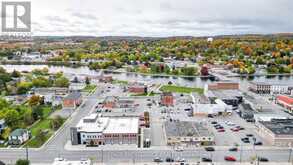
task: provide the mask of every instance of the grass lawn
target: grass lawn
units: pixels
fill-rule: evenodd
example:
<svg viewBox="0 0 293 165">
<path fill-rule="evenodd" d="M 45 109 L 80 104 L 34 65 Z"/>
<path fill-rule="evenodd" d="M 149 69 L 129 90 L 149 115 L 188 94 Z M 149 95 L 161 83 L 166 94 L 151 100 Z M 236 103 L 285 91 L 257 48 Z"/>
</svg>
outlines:
<svg viewBox="0 0 293 165">
<path fill-rule="evenodd" d="M 51 129 L 50 125 L 51 123 L 50 124 L 51 120 L 49 119 L 45 119 L 43 120 L 42 120 L 37 123 L 30 128 L 30 130 L 32 134 L 32 136 L 36 136 L 38 132 L 38 131 L 42 130 Z"/>
<path fill-rule="evenodd" d="M 128 83 L 128 81 L 120 80 L 113 80 L 112 84 L 113 83 L 114 84 L 118 84 L 127 85 Z"/>
<path fill-rule="evenodd" d="M 188 93 L 195 92 L 201 94 L 203 93 L 203 89 L 201 88 L 194 88 L 179 86 L 169 85 L 165 85 L 161 87 L 160 90 L 164 92 L 168 92 L 183 93 Z"/>
<path fill-rule="evenodd" d="M 133 96 L 153 96 L 159 94 L 157 93 L 151 92 L 149 93 L 135 94 L 134 93 L 130 95 Z"/>
<path fill-rule="evenodd" d="M 98 86 L 91 84 L 90 85 L 86 85 L 86 87 L 82 90 L 85 92 L 91 92 Z"/>
<path fill-rule="evenodd" d="M 26 146 L 30 148 L 37 148 L 41 147 L 44 143 L 41 141 L 35 138 L 33 138 L 29 140 L 24 146 L 26 147 Z M 46 141 L 54 134 L 52 133 L 54 132 L 50 131 L 46 134 L 45 138 L 46 140 L 44 141 Z"/>
<path fill-rule="evenodd" d="M 52 112 L 52 108 L 50 107 L 44 107 L 43 110 L 43 118 L 47 118 L 50 114 Z"/>
</svg>

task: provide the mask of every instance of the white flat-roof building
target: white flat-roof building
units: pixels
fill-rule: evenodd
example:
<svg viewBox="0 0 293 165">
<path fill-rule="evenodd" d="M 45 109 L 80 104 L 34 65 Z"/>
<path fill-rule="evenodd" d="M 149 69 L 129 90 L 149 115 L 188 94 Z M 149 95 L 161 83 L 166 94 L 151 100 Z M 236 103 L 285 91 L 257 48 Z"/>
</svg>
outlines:
<svg viewBox="0 0 293 165">
<path fill-rule="evenodd" d="M 194 107 L 193 114 L 196 115 L 206 115 L 213 114 L 211 115 L 224 114 L 228 114 L 232 113 L 232 107 L 228 105 L 221 100 L 220 99 L 216 99 L 215 102 L 217 104 L 195 104 Z"/>
<path fill-rule="evenodd" d="M 138 124 L 139 120 L 135 117 L 102 117 L 97 114 L 92 114 L 80 120 L 76 127 L 71 128 L 71 140 L 73 145 L 81 144 L 92 145 L 118 144 L 137 144 Z"/>
</svg>

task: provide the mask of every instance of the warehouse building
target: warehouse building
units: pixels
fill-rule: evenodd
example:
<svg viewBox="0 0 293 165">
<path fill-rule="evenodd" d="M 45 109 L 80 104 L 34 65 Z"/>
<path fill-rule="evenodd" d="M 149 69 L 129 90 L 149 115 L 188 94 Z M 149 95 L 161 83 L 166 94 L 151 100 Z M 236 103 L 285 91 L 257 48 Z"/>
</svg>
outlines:
<svg viewBox="0 0 293 165">
<path fill-rule="evenodd" d="M 259 135 L 269 141 L 270 144 L 275 146 L 284 147 L 292 147 L 293 145 L 293 119 L 271 119 L 271 121 L 260 121 L 256 122 L 257 132 L 258 130 Z"/>
<path fill-rule="evenodd" d="M 85 145 L 96 146 L 110 144 L 137 144 L 138 130 L 138 118 L 132 117 L 106 117 L 102 117 L 97 114 L 92 114 L 80 120 L 76 127 L 71 127 L 71 139 L 72 145 L 84 144 Z"/>
</svg>

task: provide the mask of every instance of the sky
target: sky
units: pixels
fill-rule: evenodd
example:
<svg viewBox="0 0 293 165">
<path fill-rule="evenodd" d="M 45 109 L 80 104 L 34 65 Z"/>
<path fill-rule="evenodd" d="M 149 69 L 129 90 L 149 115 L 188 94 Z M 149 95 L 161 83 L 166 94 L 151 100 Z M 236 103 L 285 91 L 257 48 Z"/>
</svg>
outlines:
<svg viewBox="0 0 293 165">
<path fill-rule="evenodd" d="M 253 34 L 258 33 L 262 34 L 292 32 L 293 30 L 293 0 L 31 0 L 32 29 L 33 35 L 48 35 L 52 36 L 61 35 L 79 35 L 102 36 L 142 36 L 155 37 L 178 36 L 207 36 L 233 34 Z"/>
</svg>

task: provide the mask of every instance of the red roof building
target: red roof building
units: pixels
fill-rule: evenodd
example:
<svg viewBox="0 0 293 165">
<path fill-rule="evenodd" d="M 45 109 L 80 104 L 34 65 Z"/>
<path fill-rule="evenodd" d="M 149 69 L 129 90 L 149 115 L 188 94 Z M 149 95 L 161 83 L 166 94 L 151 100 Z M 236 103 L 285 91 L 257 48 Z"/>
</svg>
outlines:
<svg viewBox="0 0 293 165">
<path fill-rule="evenodd" d="M 161 105 L 168 106 L 173 106 L 174 104 L 174 97 L 171 92 L 164 92 L 161 96 Z"/>
<path fill-rule="evenodd" d="M 284 107 L 290 111 L 291 113 L 293 110 L 293 98 L 289 96 L 283 95 L 279 95 L 278 97 L 277 95 L 276 101 L 278 104 Z"/>
</svg>

